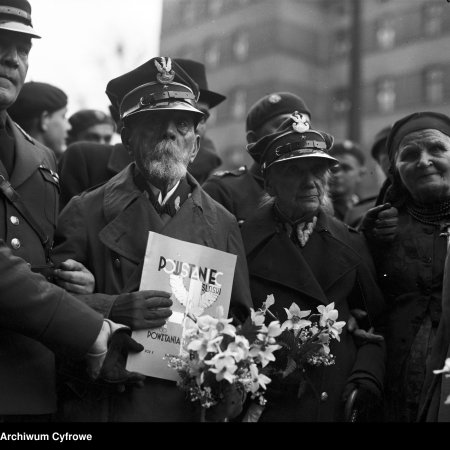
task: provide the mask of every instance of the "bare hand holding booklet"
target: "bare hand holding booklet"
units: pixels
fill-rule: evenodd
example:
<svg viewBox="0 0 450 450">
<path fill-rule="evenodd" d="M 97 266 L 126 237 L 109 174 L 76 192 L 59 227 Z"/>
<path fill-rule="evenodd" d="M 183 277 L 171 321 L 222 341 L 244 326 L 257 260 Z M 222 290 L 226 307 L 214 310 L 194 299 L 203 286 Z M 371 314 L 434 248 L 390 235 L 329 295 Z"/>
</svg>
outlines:
<svg viewBox="0 0 450 450">
<path fill-rule="evenodd" d="M 132 338 L 144 346 L 144 351 L 128 356 L 126 369 L 149 376 L 171 380 L 178 380 L 178 373 L 167 365 L 166 354 L 178 355 L 183 343 L 183 332 L 194 322 L 188 317 L 206 314 L 214 317 L 218 306 L 223 307 L 224 315 L 228 314 L 237 256 L 222 251 L 176 239 L 150 231 L 148 240 L 141 280 L 140 290 L 150 289 L 170 292 L 173 303 L 172 314 L 163 328 L 133 331 Z"/>
</svg>

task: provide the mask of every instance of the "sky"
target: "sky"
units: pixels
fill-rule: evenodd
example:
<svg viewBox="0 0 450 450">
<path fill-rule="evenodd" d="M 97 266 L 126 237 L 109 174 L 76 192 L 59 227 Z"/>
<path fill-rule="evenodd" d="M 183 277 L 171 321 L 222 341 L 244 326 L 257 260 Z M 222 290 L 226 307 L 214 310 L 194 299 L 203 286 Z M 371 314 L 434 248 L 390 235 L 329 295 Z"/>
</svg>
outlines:
<svg viewBox="0 0 450 450">
<path fill-rule="evenodd" d="M 162 6 L 162 0 L 84 0 L 29 0 L 32 7 L 32 21 L 35 30 L 43 39 L 33 39 L 33 46 L 29 58 L 29 68 L 26 81 L 39 81 L 52 84 L 62 89 L 69 97 L 68 111 L 69 115 L 82 108 L 95 108 L 107 112 L 109 103 L 105 90 L 108 81 L 132 69 L 159 54 L 159 46 Z"/>
</svg>

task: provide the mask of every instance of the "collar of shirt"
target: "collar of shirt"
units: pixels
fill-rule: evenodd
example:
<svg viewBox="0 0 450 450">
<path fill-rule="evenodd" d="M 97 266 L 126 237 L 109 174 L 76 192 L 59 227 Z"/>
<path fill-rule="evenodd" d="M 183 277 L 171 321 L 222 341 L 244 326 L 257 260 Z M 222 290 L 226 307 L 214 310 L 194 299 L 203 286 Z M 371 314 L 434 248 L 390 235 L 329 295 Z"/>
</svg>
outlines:
<svg viewBox="0 0 450 450">
<path fill-rule="evenodd" d="M 163 199 L 161 191 L 156 187 L 150 183 L 148 182 L 149 187 L 160 205 L 163 207 L 170 198 L 180 184 L 180 179 L 167 193 L 165 197 Z"/>
</svg>

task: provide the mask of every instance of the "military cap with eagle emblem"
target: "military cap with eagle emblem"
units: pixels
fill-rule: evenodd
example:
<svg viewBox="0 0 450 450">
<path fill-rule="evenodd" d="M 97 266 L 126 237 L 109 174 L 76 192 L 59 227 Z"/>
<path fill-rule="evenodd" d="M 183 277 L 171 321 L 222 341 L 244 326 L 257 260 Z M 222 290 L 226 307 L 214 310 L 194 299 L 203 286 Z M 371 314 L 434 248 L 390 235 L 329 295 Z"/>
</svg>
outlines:
<svg viewBox="0 0 450 450">
<path fill-rule="evenodd" d="M 192 113 L 194 117 L 194 122 L 198 123 L 203 116 L 202 112 L 195 107 L 199 97 L 199 88 L 197 84 L 186 72 L 182 67 L 169 57 L 155 57 L 129 72 L 110 81 L 107 86 L 106 92 L 113 105 L 118 109 L 122 120 L 126 121 L 140 113 L 167 110 L 178 110 Z"/>
<path fill-rule="evenodd" d="M 265 136 L 254 143 L 247 145 L 247 150 L 250 154 L 261 166 L 263 173 L 274 164 L 300 158 L 323 158 L 331 167 L 338 164 L 338 160 L 329 155 L 328 153 L 332 146 L 334 140 L 333 136 L 321 131 L 311 129 L 309 121 L 307 116 L 296 111 L 273 133 Z"/>
</svg>

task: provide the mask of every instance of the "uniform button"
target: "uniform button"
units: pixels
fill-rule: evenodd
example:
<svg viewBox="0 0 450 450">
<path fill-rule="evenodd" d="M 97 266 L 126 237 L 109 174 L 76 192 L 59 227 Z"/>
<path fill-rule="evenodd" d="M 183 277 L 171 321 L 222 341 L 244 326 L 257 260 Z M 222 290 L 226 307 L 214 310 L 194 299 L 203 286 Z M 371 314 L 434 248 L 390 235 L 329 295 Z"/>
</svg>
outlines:
<svg viewBox="0 0 450 450">
<path fill-rule="evenodd" d="M 121 263 L 119 258 L 115 258 L 113 262 L 115 268 L 118 269 L 121 267 Z"/>
<path fill-rule="evenodd" d="M 20 248 L 21 244 L 20 240 L 16 238 L 14 238 L 11 240 L 11 244 L 12 248 L 16 249 Z"/>
<path fill-rule="evenodd" d="M 14 216 L 12 216 L 11 215 L 10 220 L 13 225 L 19 225 L 19 221 L 20 222 L 18 217 Z"/>
<path fill-rule="evenodd" d="M 320 397 L 321 399 L 321 401 L 326 401 L 328 399 L 328 395 L 327 392 L 322 392 Z"/>
</svg>

